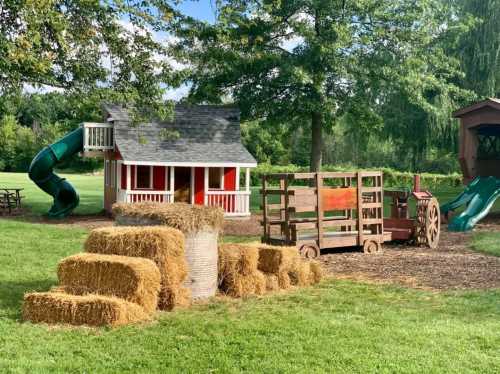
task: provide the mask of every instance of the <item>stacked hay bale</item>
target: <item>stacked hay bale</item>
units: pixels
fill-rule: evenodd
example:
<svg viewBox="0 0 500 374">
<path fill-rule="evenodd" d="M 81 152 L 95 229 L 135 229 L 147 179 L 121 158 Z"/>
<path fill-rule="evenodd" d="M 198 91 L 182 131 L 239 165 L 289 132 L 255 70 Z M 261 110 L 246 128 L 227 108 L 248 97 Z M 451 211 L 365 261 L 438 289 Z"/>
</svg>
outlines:
<svg viewBox="0 0 500 374">
<path fill-rule="evenodd" d="M 158 307 L 162 310 L 171 310 L 175 307 L 189 305 L 191 298 L 189 289 L 183 285 L 187 275 L 187 265 L 184 252 L 185 243 L 183 234 L 178 230 L 164 226 L 138 227 L 127 227 L 106 227 L 93 230 L 88 237 L 84 246 L 86 251 L 92 253 L 145 258 L 152 260 L 158 267 L 161 278 L 161 286 Z"/>
<path fill-rule="evenodd" d="M 179 230 L 185 235 L 185 254 L 188 265 L 188 276 L 184 283 L 191 291 L 193 299 L 200 299 L 214 296 L 217 290 L 218 235 L 223 223 L 223 212 L 222 208 L 180 203 L 166 204 L 150 202 L 141 202 L 130 204 L 122 203 L 113 205 L 113 212 L 117 225 L 136 226 L 165 225 Z"/>
<path fill-rule="evenodd" d="M 67 323 L 75 325 L 80 325 L 84 324 L 94 326 L 110 325 L 115 326 L 144 320 L 149 318 L 155 309 L 158 302 L 158 292 L 160 288 L 160 274 L 156 265 L 151 260 L 116 256 L 108 256 L 89 254 L 79 254 L 65 259 L 59 264 L 58 273 L 60 286 L 51 292 L 29 293 L 25 295 L 23 307 L 23 319 L 38 323 Z"/>
<path fill-rule="evenodd" d="M 281 289 L 288 289 L 295 285 L 301 287 L 318 283 L 323 277 L 322 269 L 319 263 L 301 258 L 295 247 L 276 247 L 257 244 L 222 244 L 219 248 L 219 287 L 222 292 L 234 297 L 239 297 L 262 294 L 266 291 L 275 291 Z"/>
<path fill-rule="evenodd" d="M 156 310 L 158 303 L 158 296 L 160 289 L 160 272 L 154 262 L 140 258 L 83 253 L 71 256 L 61 261 L 58 266 L 59 290 L 74 295 L 98 294 L 117 297 L 142 306 L 146 312 L 151 313 Z"/>
<path fill-rule="evenodd" d="M 35 323 L 62 324 L 100 326 L 117 326 L 142 321 L 150 318 L 150 315 L 139 305 L 114 297 L 108 297 L 92 294 L 80 296 L 68 294 L 61 292 L 41 292 L 39 293 L 30 293 L 25 295 L 23 307 L 23 319 Z"/>
<path fill-rule="evenodd" d="M 224 244 L 219 247 L 219 289 L 224 293 L 233 297 L 241 297 L 251 295 L 260 295 L 265 293 L 266 289 L 266 280 L 263 273 L 258 270 L 259 248 L 237 244 Z"/>
</svg>

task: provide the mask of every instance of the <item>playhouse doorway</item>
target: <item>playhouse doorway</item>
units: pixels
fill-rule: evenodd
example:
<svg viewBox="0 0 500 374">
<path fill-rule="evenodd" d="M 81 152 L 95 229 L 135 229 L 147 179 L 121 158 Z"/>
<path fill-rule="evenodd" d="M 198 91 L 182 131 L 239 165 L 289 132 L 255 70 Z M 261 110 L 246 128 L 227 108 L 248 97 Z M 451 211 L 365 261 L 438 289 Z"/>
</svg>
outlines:
<svg viewBox="0 0 500 374">
<path fill-rule="evenodd" d="M 486 126 L 480 126 L 477 130 L 477 139 L 478 143 L 476 159 L 476 171 L 478 176 L 494 176 L 500 179 L 500 170 L 499 166 L 500 160 L 500 125 L 490 124 Z"/>
<path fill-rule="evenodd" d="M 174 182 L 174 201 L 177 202 L 191 203 L 191 167 L 175 167 L 174 171 L 175 175 Z"/>
</svg>

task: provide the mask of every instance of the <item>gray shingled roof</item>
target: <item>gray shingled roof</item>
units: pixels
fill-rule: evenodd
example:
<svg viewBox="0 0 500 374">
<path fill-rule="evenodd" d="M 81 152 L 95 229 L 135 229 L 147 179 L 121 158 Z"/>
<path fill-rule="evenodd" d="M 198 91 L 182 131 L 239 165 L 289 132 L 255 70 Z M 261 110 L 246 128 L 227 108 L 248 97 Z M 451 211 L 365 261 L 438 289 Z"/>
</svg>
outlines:
<svg viewBox="0 0 500 374">
<path fill-rule="evenodd" d="M 193 106 L 181 105 L 175 106 L 175 116 L 173 122 L 154 122 L 131 126 L 127 110 L 119 106 L 113 105 L 103 105 L 104 111 L 114 123 L 115 129 L 115 142 L 122 156 L 125 161 L 176 163 L 213 163 L 256 164 L 256 160 L 241 143 L 239 116 L 239 111 L 236 107 L 222 106 L 200 105 Z M 165 139 L 163 128 L 179 132 L 179 138 L 174 140 Z"/>
</svg>

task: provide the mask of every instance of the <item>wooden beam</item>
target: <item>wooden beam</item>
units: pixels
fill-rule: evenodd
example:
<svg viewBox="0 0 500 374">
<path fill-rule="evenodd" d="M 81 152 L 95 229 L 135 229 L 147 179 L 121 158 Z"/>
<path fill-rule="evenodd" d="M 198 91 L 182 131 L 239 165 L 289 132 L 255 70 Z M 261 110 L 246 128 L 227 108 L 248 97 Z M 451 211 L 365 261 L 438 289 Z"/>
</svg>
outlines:
<svg viewBox="0 0 500 374">
<path fill-rule="evenodd" d="M 262 193 L 261 195 L 263 211 L 263 220 L 262 222 L 264 234 L 263 232 L 263 240 L 265 243 L 269 243 L 270 236 L 270 232 L 269 233 L 268 230 L 268 226 L 270 231 L 270 226 L 269 228 L 268 222 L 268 218 L 267 199 L 266 195 L 267 183 L 267 179 L 266 175 L 262 175 Z"/>
<path fill-rule="evenodd" d="M 210 168 L 206 167 L 204 169 L 204 205 L 206 205 L 208 204 L 208 200 L 209 182 L 209 169 Z"/>
<path fill-rule="evenodd" d="M 324 234 L 323 223 L 324 214 L 323 207 L 324 209 L 323 202 L 323 195 L 321 191 L 323 187 L 323 178 L 321 174 L 317 172 L 316 177 L 316 187 L 317 195 L 316 193 L 317 203 L 317 217 L 318 221 L 317 223 L 318 243 L 319 249 L 324 248 L 323 243 L 324 245 L 324 241 L 323 234 Z"/>
<path fill-rule="evenodd" d="M 363 232 L 363 215 L 362 208 L 363 200 L 362 193 L 364 189 L 362 185 L 362 177 L 361 173 L 358 173 L 356 179 L 357 177 L 357 202 L 358 200 L 357 213 L 358 217 L 357 218 L 357 223 L 358 229 L 357 227 L 358 235 L 358 245 L 363 245 L 363 239 L 364 241 Z"/>
</svg>

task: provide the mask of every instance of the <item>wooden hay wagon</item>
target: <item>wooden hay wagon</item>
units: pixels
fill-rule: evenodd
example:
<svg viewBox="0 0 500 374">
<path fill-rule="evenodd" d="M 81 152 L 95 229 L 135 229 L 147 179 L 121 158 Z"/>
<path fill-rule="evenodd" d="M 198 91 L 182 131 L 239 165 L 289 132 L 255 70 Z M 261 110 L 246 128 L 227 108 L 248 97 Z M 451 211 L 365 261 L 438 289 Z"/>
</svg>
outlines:
<svg viewBox="0 0 500 374">
<path fill-rule="evenodd" d="M 323 173 L 306 173 L 272 174 L 263 176 L 262 183 L 263 236 L 261 242 L 273 245 L 296 245 L 303 257 L 312 258 L 319 256 L 321 249 L 354 246 L 362 246 L 365 253 L 379 252 L 384 241 L 391 240 L 391 233 L 384 232 L 383 207 L 383 178 L 381 172 L 327 172 Z"/>
</svg>

